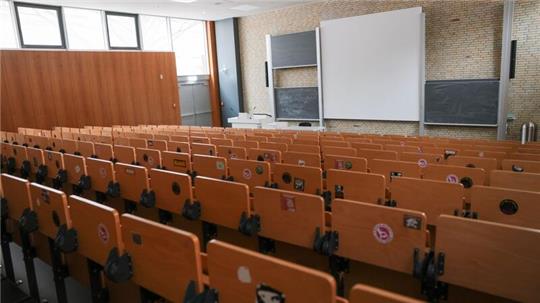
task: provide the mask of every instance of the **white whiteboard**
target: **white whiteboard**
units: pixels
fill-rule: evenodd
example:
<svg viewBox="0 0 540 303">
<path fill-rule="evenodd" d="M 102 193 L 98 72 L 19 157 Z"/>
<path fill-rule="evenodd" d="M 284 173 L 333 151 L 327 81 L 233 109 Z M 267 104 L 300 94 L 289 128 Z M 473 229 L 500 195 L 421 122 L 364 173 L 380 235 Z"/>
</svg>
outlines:
<svg viewBox="0 0 540 303">
<path fill-rule="evenodd" d="M 424 79 L 424 28 L 423 16 L 421 7 L 325 21 L 321 21 L 322 81 L 323 85 L 324 119 L 332 119 L 418 121 L 420 113 L 420 99 L 422 95 Z"/>
</svg>

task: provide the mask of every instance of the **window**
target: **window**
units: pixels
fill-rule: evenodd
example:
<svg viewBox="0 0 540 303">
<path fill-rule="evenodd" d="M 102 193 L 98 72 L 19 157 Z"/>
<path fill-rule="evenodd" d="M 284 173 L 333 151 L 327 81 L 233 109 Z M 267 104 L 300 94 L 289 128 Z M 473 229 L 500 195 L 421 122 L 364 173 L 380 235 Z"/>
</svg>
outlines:
<svg viewBox="0 0 540 303">
<path fill-rule="evenodd" d="M 201 75 L 209 73 L 208 66 L 208 60 L 206 38 L 205 21 L 189 20 L 170 18 L 173 43 L 173 48 L 175 53 L 176 59 L 177 75 Z"/>
<path fill-rule="evenodd" d="M 18 27 L 21 39 L 21 44 L 23 48 L 65 48 L 65 40 L 62 19 L 62 14 L 61 7 L 26 3 L 14 2 Z"/>
<path fill-rule="evenodd" d="M 64 14 L 69 45 L 69 49 L 106 49 L 105 41 L 104 37 L 101 11 L 84 9 L 68 8 L 64 8 Z"/>
<path fill-rule="evenodd" d="M 109 49 L 140 49 L 138 15 L 134 14 L 119 13 L 113 12 L 106 12 L 106 19 L 108 34 Z"/>
<path fill-rule="evenodd" d="M 0 48 L 17 48 L 17 43 L 15 30 L 9 2 L 5 1 L 0 1 Z"/>
<path fill-rule="evenodd" d="M 140 15 L 140 20 L 144 50 L 163 51 L 170 51 L 172 50 L 169 31 L 166 17 L 160 17 Z"/>
</svg>

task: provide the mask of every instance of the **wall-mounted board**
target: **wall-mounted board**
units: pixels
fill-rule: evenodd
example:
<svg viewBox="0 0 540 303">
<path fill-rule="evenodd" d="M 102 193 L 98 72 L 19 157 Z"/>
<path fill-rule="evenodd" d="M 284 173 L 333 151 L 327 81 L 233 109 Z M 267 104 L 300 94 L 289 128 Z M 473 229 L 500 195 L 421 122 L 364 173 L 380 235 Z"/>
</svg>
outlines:
<svg viewBox="0 0 540 303">
<path fill-rule="evenodd" d="M 319 120 L 319 102 L 318 87 L 297 87 L 293 88 L 276 88 L 275 91 L 276 117 L 277 120 Z"/>
<path fill-rule="evenodd" d="M 425 87 L 425 124 L 457 124 L 497 126 L 498 108 L 499 79 L 482 79 L 480 80 L 457 80 L 427 81 Z"/>
<path fill-rule="evenodd" d="M 317 66 L 316 35 L 316 31 L 307 31 L 305 32 L 301 32 L 275 36 L 271 36 L 272 54 L 272 68 L 276 69 L 280 68 L 284 68 L 304 66 Z"/>
</svg>

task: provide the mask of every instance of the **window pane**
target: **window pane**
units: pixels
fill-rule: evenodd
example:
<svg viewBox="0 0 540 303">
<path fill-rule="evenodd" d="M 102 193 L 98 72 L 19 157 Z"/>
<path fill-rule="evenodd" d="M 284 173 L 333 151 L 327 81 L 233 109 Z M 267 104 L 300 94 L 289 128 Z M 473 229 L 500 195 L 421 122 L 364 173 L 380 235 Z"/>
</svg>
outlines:
<svg viewBox="0 0 540 303">
<path fill-rule="evenodd" d="M 22 41 L 25 46 L 62 46 L 62 34 L 60 28 L 58 13 L 58 9 L 53 8 L 50 9 L 46 8 L 28 7 L 22 6 L 17 6 L 18 13 L 22 35 Z"/>
<path fill-rule="evenodd" d="M 71 8 L 64 8 L 64 13 L 66 25 L 69 48 L 72 49 L 106 49 L 103 32 L 101 12 L 96 10 L 79 9 Z"/>
<path fill-rule="evenodd" d="M 0 48 L 17 48 L 17 43 L 15 34 L 15 30 L 11 13 L 9 2 L 5 1 L 0 1 Z"/>
<path fill-rule="evenodd" d="M 108 13 L 107 16 L 108 31 L 109 37 L 109 44 L 111 48 L 139 48 L 137 29 L 137 20 L 135 16 L 119 15 L 112 14 Z"/>
<path fill-rule="evenodd" d="M 167 21 L 165 17 L 146 16 L 142 15 L 140 17 L 141 31 L 142 29 L 143 48 L 146 50 L 167 51 L 171 51 L 170 36 L 168 32 Z"/>
<path fill-rule="evenodd" d="M 173 41 L 173 47 L 175 52 L 177 72 L 178 75 L 195 75 L 208 74 L 208 64 L 206 40 L 206 33 L 204 21 L 177 19 L 171 18 L 171 26 Z"/>
</svg>

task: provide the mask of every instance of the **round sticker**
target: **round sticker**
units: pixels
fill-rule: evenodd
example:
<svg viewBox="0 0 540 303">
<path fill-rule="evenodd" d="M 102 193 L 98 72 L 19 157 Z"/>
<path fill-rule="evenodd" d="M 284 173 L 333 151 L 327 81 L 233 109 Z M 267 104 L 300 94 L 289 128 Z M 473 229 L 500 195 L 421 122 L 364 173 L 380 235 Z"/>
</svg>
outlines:
<svg viewBox="0 0 540 303">
<path fill-rule="evenodd" d="M 103 243 L 107 243 L 110 237 L 109 232 L 106 226 L 102 223 L 101 222 L 98 226 L 98 237 Z"/>
<path fill-rule="evenodd" d="M 305 166 L 305 160 L 299 159 L 298 161 L 298 165 L 301 166 Z"/>
<path fill-rule="evenodd" d="M 484 152 L 482 151 L 480 152 L 479 152 L 478 156 L 480 157 L 484 157 Z"/>
<path fill-rule="evenodd" d="M 240 282 L 245 283 L 251 283 L 252 280 L 249 268 L 245 266 L 240 266 L 237 270 L 237 277 Z"/>
<path fill-rule="evenodd" d="M 107 172 L 105 168 L 103 168 L 103 167 L 99 169 L 99 173 L 102 178 L 105 178 L 107 176 Z"/>
<path fill-rule="evenodd" d="M 446 177 L 446 181 L 450 183 L 458 183 L 459 181 L 459 179 L 457 175 L 451 174 Z"/>
<path fill-rule="evenodd" d="M 417 161 L 419 167 L 424 168 L 428 166 L 428 161 L 425 159 L 419 159 L 418 162 Z"/>
<path fill-rule="evenodd" d="M 260 175 L 261 174 L 262 174 L 264 170 L 262 166 L 258 166 L 255 168 L 255 172 Z"/>
<path fill-rule="evenodd" d="M 81 169 L 79 165 L 76 165 L 74 168 L 75 171 L 78 175 L 80 173 Z"/>
<path fill-rule="evenodd" d="M 247 169 L 244 169 L 242 173 L 243 177 L 243 178 L 248 180 L 252 178 L 252 174 L 251 170 L 246 168 Z"/>
<path fill-rule="evenodd" d="M 393 239 L 394 234 L 393 233 L 392 229 L 387 224 L 381 223 L 380 224 L 376 224 L 373 228 L 373 235 L 374 237 L 379 243 L 386 244 L 390 243 Z"/>
<path fill-rule="evenodd" d="M 352 167 L 353 166 L 351 161 L 345 161 L 344 165 L 346 169 L 351 169 Z"/>
<path fill-rule="evenodd" d="M 148 159 L 148 161 L 147 161 L 149 165 L 153 165 L 154 163 L 154 161 L 153 157 L 149 156 Z"/>
</svg>

